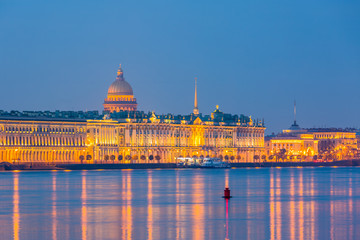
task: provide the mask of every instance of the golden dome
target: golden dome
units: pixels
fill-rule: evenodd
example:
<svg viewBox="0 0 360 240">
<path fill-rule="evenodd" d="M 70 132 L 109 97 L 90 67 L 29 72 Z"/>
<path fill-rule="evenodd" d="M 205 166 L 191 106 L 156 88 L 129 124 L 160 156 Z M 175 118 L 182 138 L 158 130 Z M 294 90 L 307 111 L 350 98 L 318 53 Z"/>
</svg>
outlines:
<svg viewBox="0 0 360 240">
<path fill-rule="evenodd" d="M 134 98 L 132 88 L 129 83 L 125 81 L 123 74 L 123 71 L 120 64 L 119 69 L 117 73 L 117 77 L 116 80 L 112 83 L 108 90 L 107 98 L 105 100 L 103 106 L 104 106 L 104 110 L 109 112 L 130 111 L 136 111 L 137 109 L 137 105 L 136 98 Z"/>
<path fill-rule="evenodd" d="M 111 85 L 108 90 L 108 95 L 133 95 L 133 91 L 132 88 L 128 82 L 126 82 L 124 77 L 123 76 L 123 71 L 120 64 L 120 67 L 117 73 L 117 77 L 116 79 Z"/>
</svg>

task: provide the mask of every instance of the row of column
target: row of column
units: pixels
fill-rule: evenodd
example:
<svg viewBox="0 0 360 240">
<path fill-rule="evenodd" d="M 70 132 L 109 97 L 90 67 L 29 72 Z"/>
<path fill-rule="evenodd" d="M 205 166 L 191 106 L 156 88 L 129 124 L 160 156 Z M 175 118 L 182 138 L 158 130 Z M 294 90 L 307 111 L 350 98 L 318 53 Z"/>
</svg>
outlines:
<svg viewBox="0 0 360 240">
<path fill-rule="evenodd" d="M 109 127 L 98 127 L 94 129 L 95 133 L 95 135 L 96 141 L 95 139 L 96 144 L 103 145 L 115 145 L 117 144 L 117 140 L 118 138 L 116 133 L 115 132 L 115 128 Z M 99 132 L 99 133 L 97 132 L 98 130 Z"/>
<path fill-rule="evenodd" d="M 146 133 L 143 131 L 147 131 L 150 129 L 138 128 L 130 128 L 126 136 L 130 138 L 127 140 L 130 146 L 160 146 L 183 147 L 200 146 L 202 145 L 216 147 L 264 147 L 264 138 L 255 136 L 255 134 L 263 136 L 263 132 L 257 131 L 251 132 L 251 136 L 241 136 L 235 133 L 234 131 L 231 137 L 229 137 L 226 131 L 220 130 L 204 130 L 195 128 L 186 130 L 180 132 L 178 137 L 175 132 L 180 130 L 174 129 L 168 129 L 165 131 L 174 131 L 174 134 L 159 134 L 158 131 L 163 131 L 165 130 L 153 129 L 150 130 L 155 132 L 153 133 Z M 189 133 L 185 132 L 189 130 Z"/>
<path fill-rule="evenodd" d="M 33 162 L 52 163 L 56 163 L 67 162 L 76 163 L 80 162 L 79 158 L 83 151 L 75 150 L 17 150 L 12 149 L 10 150 L 0 150 L 0 160 L 12 163 L 28 163 Z"/>
<path fill-rule="evenodd" d="M 82 146 L 86 143 L 84 143 L 84 139 L 82 136 L 72 137 L 59 137 L 45 136 L 41 136 L 37 135 L 39 136 L 4 136 L 1 138 L 0 145 L 5 146 Z"/>
</svg>

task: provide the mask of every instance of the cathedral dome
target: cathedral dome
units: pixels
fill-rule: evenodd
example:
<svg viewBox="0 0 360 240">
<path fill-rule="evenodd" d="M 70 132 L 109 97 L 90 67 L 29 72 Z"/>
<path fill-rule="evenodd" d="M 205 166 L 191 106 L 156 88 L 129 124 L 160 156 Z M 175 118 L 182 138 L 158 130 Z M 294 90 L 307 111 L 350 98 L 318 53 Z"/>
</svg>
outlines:
<svg viewBox="0 0 360 240">
<path fill-rule="evenodd" d="M 128 82 L 126 82 L 123 76 L 123 71 L 121 67 L 120 67 L 118 71 L 116 80 L 112 83 L 108 90 L 108 95 L 133 95 L 133 91 L 132 88 Z"/>
<path fill-rule="evenodd" d="M 108 90 L 108 94 L 113 95 L 133 95 L 133 91 L 132 88 L 129 83 L 128 83 L 124 80 L 118 80 L 118 79 L 112 83 Z"/>
<path fill-rule="evenodd" d="M 137 109 L 137 105 L 136 98 L 134 98 L 133 92 L 132 88 L 129 83 L 125 81 L 123 74 L 123 71 L 120 64 L 119 70 L 118 70 L 116 79 L 111 85 L 108 90 L 107 98 L 105 100 L 103 106 L 104 106 L 104 110 L 109 112 L 130 111 L 136 111 Z"/>
</svg>

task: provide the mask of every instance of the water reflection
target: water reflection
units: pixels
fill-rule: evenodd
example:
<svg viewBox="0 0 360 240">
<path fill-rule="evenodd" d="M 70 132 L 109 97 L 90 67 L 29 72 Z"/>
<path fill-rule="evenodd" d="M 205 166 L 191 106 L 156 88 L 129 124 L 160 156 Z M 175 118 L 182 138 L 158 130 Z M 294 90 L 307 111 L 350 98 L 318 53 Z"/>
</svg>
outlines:
<svg viewBox="0 0 360 240">
<path fill-rule="evenodd" d="M 225 175 L 225 188 L 228 188 L 229 186 L 229 172 L 230 171 L 226 170 Z"/>
<path fill-rule="evenodd" d="M 56 197 L 56 173 L 53 173 L 52 180 L 52 239 L 55 240 L 57 239 L 57 218 Z"/>
<path fill-rule="evenodd" d="M 290 210 L 289 208 L 290 216 L 290 238 L 291 240 L 295 240 L 296 239 L 295 237 L 296 233 L 295 231 L 296 227 L 295 220 L 296 208 L 297 210 L 295 203 L 295 187 L 294 172 L 292 172 L 290 178 Z"/>
<path fill-rule="evenodd" d="M 225 199 L 226 208 L 226 212 L 224 213 L 226 213 L 225 220 L 226 218 L 225 229 L 225 240 L 229 240 L 229 199 Z M 229 171 L 226 171 L 225 174 L 225 188 L 228 188 L 229 186 Z"/>
<path fill-rule="evenodd" d="M 229 240 L 229 199 L 225 199 L 226 209 L 226 215 L 225 219 L 226 217 L 225 230 L 226 234 L 225 236 L 225 240 Z"/>
<path fill-rule="evenodd" d="M 269 201 L 270 207 L 270 215 L 269 213 L 270 219 L 270 239 L 273 240 L 275 239 L 275 197 L 274 180 L 274 173 L 272 170 L 270 173 L 270 196 Z"/>
<path fill-rule="evenodd" d="M 310 205 L 310 220 L 311 224 L 310 229 L 311 234 L 310 238 L 313 239 L 315 239 L 315 228 L 316 230 L 315 221 L 315 203 L 314 196 L 315 198 L 314 181 L 314 175 L 315 174 L 311 173 L 310 191 L 310 198 L 311 196 Z"/>
<path fill-rule="evenodd" d="M 204 226 L 205 222 L 204 215 L 204 184 L 204 180 L 201 175 L 196 175 L 193 180 L 193 195 L 192 193 L 193 201 L 192 199 L 193 207 L 193 219 L 192 232 L 194 236 L 193 239 L 204 239 Z"/>
<path fill-rule="evenodd" d="M 352 191 L 352 176 L 350 176 L 349 179 L 348 198 L 349 196 L 348 206 L 349 218 L 349 232 L 348 230 L 349 235 L 349 239 L 352 239 L 353 237 L 353 220 L 354 222 L 353 215 L 353 208 Z"/>
<path fill-rule="evenodd" d="M 87 171 L 82 171 L 81 184 L 81 238 L 82 240 L 86 240 L 87 238 L 87 206 L 86 208 L 87 192 L 86 175 Z"/>
<path fill-rule="evenodd" d="M 275 182 L 276 184 L 275 189 L 276 187 L 276 196 L 275 211 L 276 217 L 275 215 L 276 233 L 276 239 L 281 239 L 282 231 L 282 221 L 281 210 L 282 212 L 281 205 L 281 179 L 280 172 L 277 172 L 275 176 L 276 176 Z"/>
<path fill-rule="evenodd" d="M 131 171 L 124 171 L 122 175 L 122 194 L 121 194 L 123 202 L 122 211 L 122 238 L 120 239 L 132 239 L 132 230 L 133 232 L 132 225 L 132 203 L 131 205 L 132 197 L 132 188 L 131 179 L 132 181 Z"/>
<path fill-rule="evenodd" d="M 19 238 L 20 219 L 19 204 L 19 173 L 14 173 L 13 176 L 13 232 L 14 240 L 18 240 Z"/>
<path fill-rule="evenodd" d="M 360 168 L 278 168 L 280 169 L 178 170 L 92 171 L 24 172 L 0 173 L 0 239 L 124 239 L 237 239 L 241 238 L 254 239 L 357 239 L 360 234 L 359 208 L 360 204 Z M 224 186 L 229 185 L 232 191 L 233 198 L 226 200 L 222 198 Z"/>
<path fill-rule="evenodd" d="M 279 170 L 275 171 L 272 170 L 270 174 L 270 199 L 269 197 L 270 205 L 270 239 L 281 239 L 282 235 L 282 208 L 281 203 L 282 205 L 281 198 L 281 179 L 280 172 Z M 291 208 L 290 210 L 290 215 L 291 213 Z"/>
<path fill-rule="evenodd" d="M 304 180 L 304 168 L 298 168 L 297 170 L 291 169 L 283 171 L 270 172 L 269 206 L 270 239 L 306 239 L 315 239 L 315 213 L 316 207 L 314 198 L 315 194 L 314 185 L 314 176 L 312 173 L 310 179 L 305 185 Z M 283 179 L 287 179 L 289 181 L 283 183 L 280 181 Z"/>
<path fill-rule="evenodd" d="M 153 239 L 153 214 L 152 197 L 153 199 L 152 190 L 152 171 L 149 171 L 148 176 L 148 197 L 147 195 L 148 201 L 148 208 L 147 215 L 148 213 L 147 223 L 148 235 L 148 239 L 151 240 Z"/>
<path fill-rule="evenodd" d="M 180 193 L 181 189 L 180 188 L 180 173 L 178 170 L 176 173 L 176 206 L 175 204 L 176 210 L 176 239 L 181 239 L 181 226 L 180 222 L 181 216 L 180 217 L 181 211 Z"/>
<path fill-rule="evenodd" d="M 298 235 L 300 240 L 303 240 L 304 238 L 304 203 L 303 196 L 304 192 L 303 185 L 303 169 L 301 169 L 299 170 L 298 187 L 298 212 L 299 224 Z"/>
</svg>

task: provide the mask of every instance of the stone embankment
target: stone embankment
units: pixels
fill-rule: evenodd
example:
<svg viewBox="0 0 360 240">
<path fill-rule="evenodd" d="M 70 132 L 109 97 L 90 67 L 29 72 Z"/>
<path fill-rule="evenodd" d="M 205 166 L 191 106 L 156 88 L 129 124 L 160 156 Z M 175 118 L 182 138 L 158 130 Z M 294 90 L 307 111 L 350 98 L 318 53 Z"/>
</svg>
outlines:
<svg viewBox="0 0 360 240">
<path fill-rule="evenodd" d="M 41 163 L 35 163 L 17 164 L 12 164 L 8 162 L 1 162 L 0 165 L 0 171 L 4 171 L 23 170 L 60 170 L 63 168 L 60 168 L 54 165 Z"/>
<path fill-rule="evenodd" d="M 56 166 L 60 168 L 72 170 L 82 170 L 107 169 L 155 169 L 159 168 L 163 169 L 176 168 L 176 164 L 172 163 L 154 163 L 144 164 L 138 163 L 136 164 L 57 164 Z"/>
<path fill-rule="evenodd" d="M 249 163 L 231 163 L 231 166 L 234 167 L 242 168 L 247 167 L 315 167 L 324 166 L 322 167 L 329 166 L 360 166 L 360 159 L 355 159 L 351 160 L 346 160 L 327 162 L 269 162 Z"/>
<path fill-rule="evenodd" d="M 176 163 L 160 163 L 138 164 L 44 164 L 40 163 L 24 164 L 13 164 L 6 162 L 2 162 L 0 165 L 0 171 L 25 170 L 84 170 L 107 169 L 164 169 L 177 168 Z M 331 166 L 360 166 L 360 159 L 355 159 L 353 160 L 347 160 L 328 162 L 270 162 L 248 163 L 231 163 L 231 167 L 238 168 L 270 167 L 317 167 L 324 166 L 322 167 Z"/>
</svg>

